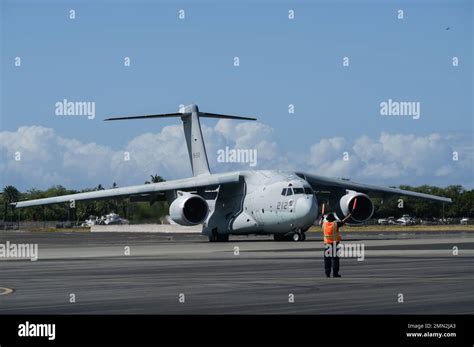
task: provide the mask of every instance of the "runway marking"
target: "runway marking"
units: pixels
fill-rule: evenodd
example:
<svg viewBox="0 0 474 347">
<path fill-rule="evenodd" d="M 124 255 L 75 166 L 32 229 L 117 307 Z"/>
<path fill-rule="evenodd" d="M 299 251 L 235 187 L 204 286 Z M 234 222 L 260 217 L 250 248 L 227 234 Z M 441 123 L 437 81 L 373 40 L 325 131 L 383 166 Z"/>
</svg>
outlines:
<svg viewBox="0 0 474 347">
<path fill-rule="evenodd" d="M 0 296 L 3 295 L 11 294 L 14 290 L 14 289 L 2 287 L 0 287 Z"/>
</svg>

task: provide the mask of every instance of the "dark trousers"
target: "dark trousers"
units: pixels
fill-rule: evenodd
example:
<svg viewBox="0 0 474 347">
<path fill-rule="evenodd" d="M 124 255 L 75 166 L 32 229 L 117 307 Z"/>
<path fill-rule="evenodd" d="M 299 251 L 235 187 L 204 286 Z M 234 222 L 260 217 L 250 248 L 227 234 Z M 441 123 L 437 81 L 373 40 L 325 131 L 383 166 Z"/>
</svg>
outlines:
<svg viewBox="0 0 474 347">
<path fill-rule="evenodd" d="M 333 271 L 333 275 L 338 275 L 339 273 L 339 258 L 337 255 L 337 244 L 338 246 L 339 242 L 337 242 L 335 247 L 336 249 L 332 249 L 334 244 L 324 244 L 324 264 L 326 276 L 330 276 L 331 272 L 331 266 Z"/>
</svg>

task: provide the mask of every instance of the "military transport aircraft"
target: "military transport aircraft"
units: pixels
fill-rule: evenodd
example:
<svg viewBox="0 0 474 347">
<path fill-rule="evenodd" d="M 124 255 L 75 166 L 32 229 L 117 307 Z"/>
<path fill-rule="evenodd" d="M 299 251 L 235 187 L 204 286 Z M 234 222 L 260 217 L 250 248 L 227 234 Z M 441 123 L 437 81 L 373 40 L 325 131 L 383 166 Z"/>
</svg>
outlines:
<svg viewBox="0 0 474 347">
<path fill-rule="evenodd" d="M 200 112 L 197 105 L 193 104 L 182 108 L 178 113 L 111 118 L 105 121 L 173 117 L 180 117 L 183 124 L 192 171 L 194 177 L 158 183 L 133 186 L 53 197 L 12 203 L 18 208 L 40 205 L 122 197 L 135 201 L 150 201 L 167 200 L 171 203 L 169 211 L 171 219 L 180 225 L 189 226 L 202 224 L 202 232 L 212 242 L 228 241 L 230 234 L 273 234 L 276 241 L 286 240 L 305 241 L 305 233 L 318 217 L 318 200 L 329 204 L 340 220 L 351 213 L 350 223 L 362 223 L 373 216 L 374 204 L 367 194 L 407 196 L 436 201 L 450 203 L 452 199 L 399 189 L 381 187 L 357 183 L 348 180 L 329 178 L 302 172 L 285 172 L 268 170 L 244 171 L 210 174 L 208 161 L 200 125 L 200 117 L 246 120 L 257 120 L 252 118 Z"/>
</svg>

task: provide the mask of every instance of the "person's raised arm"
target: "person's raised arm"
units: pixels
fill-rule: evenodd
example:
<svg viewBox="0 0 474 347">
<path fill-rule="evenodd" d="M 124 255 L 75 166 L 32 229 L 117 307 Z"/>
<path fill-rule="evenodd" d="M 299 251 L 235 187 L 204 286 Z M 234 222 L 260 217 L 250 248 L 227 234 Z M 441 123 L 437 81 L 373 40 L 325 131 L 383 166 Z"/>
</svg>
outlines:
<svg viewBox="0 0 474 347">
<path fill-rule="evenodd" d="M 345 224 L 347 220 L 351 218 L 352 212 L 347 215 L 349 216 L 347 216 L 341 221 L 343 225 L 344 224 Z"/>
</svg>

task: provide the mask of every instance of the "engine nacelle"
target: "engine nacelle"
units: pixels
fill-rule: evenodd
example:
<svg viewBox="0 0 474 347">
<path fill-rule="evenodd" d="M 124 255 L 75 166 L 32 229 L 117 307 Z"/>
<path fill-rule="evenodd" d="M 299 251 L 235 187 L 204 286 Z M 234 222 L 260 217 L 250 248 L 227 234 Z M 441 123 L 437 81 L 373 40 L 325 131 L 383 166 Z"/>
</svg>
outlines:
<svg viewBox="0 0 474 347">
<path fill-rule="evenodd" d="M 372 200 L 365 194 L 358 192 L 352 191 L 348 191 L 348 193 L 341 198 L 339 203 L 340 211 L 342 214 L 341 219 L 345 218 L 348 214 L 352 212 L 349 222 L 357 223 L 361 223 L 371 218 L 373 214 L 374 210 L 374 206 Z M 357 199 L 355 209 L 353 209 L 355 199 Z"/>
<path fill-rule="evenodd" d="M 184 192 L 178 192 L 178 198 L 174 200 L 170 206 L 169 213 L 172 220 L 178 224 L 185 226 L 191 226 L 203 223 L 205 220 L 209 212 L 209 207 L 205 199 L 198 195 Z"/>
</svg>

